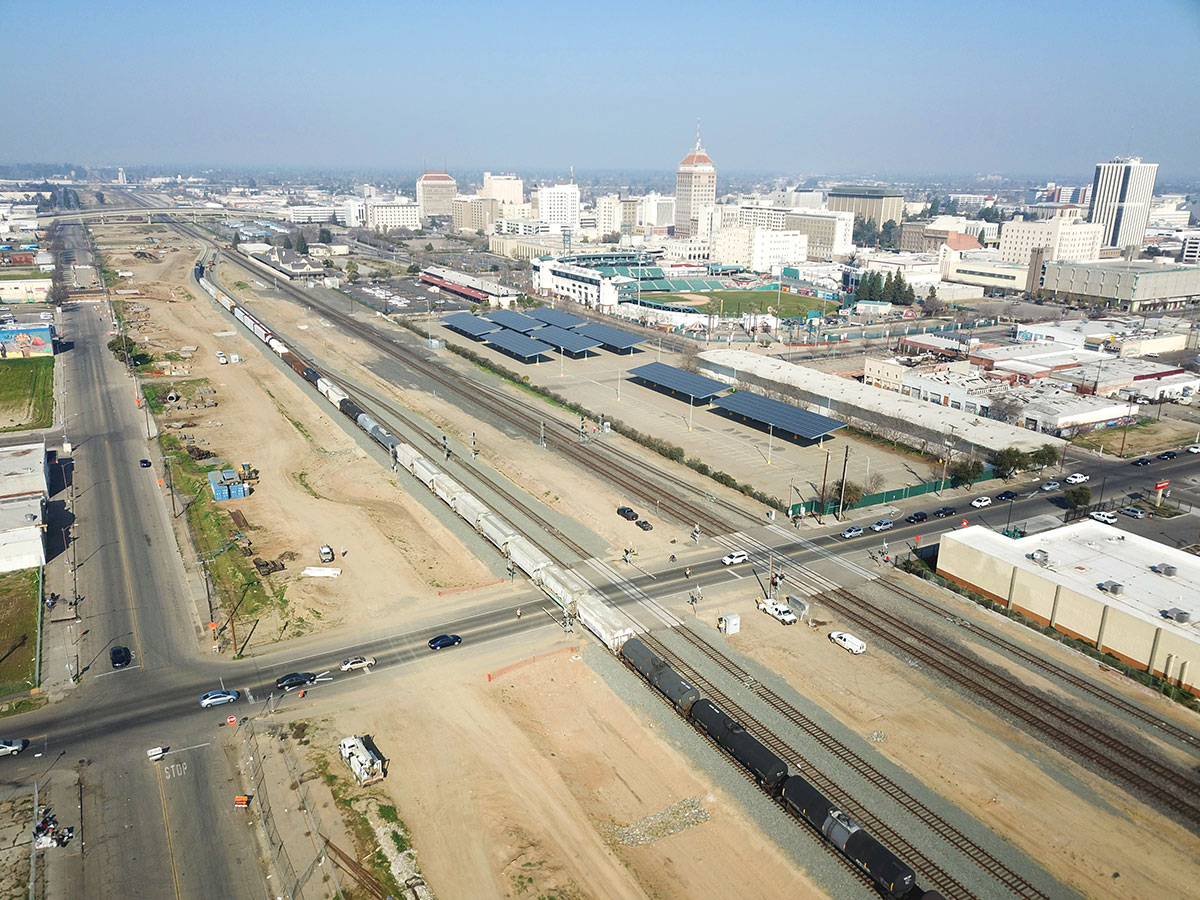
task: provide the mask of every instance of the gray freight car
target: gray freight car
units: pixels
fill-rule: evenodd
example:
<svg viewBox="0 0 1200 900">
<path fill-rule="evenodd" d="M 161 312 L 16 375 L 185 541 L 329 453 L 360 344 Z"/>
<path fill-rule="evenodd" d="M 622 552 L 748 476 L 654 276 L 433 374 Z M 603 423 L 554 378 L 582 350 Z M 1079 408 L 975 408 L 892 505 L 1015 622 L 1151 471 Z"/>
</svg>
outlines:
<svg viewBox="0 0 1200 900">
<path fill-rule="evenodd" d="M 700 693 L 696 687 L 692 685 L 669 666 L 663 665 L 650 676 L 650 681 L 682 714 L 686 716 L 694 704 L 701 699 Z"/>
<path fill-rule="evenodd" d="M 637 638 L 631 638 L 622 645 L 620 653 L 623 658 L 648 680 L 653 681 L 654 673 L 665 665 L 664 661 L 659 657 Z"/>
</svg>

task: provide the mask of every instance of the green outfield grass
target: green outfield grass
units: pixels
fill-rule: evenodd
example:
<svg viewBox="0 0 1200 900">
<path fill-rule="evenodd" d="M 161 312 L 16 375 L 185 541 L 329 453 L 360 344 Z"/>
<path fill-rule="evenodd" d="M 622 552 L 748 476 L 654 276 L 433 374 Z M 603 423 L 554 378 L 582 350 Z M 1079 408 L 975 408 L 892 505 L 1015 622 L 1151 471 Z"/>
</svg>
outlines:
<svg viewBox="0 0 1200 900">
<path fill-rule="evenodd" d="M 38 569 L 28 569 L 0 574 L 0 696 L 32 688 L 37 640 L 38 580 Z"/>
<path fill-rule="evenodd" d="M 641 299 L 659 303 L 692 306 L 704 312 L 721 313 L 726 316 L 736 316 L 746 312 L 767 312 L 769 308 L 782 318 L 804 317 L 808 311 L 814 309 L 819 311 L 836 309 L 837 305 L 832 301 L 826 302 L 816 298 L 786 293 L 778 294 L 773 291 L 725 290 L 685 296 L 674 293 L 643 293 Z M 705 298 L 707 302 L 696 301 L 696 296 Z"/>
</svg>

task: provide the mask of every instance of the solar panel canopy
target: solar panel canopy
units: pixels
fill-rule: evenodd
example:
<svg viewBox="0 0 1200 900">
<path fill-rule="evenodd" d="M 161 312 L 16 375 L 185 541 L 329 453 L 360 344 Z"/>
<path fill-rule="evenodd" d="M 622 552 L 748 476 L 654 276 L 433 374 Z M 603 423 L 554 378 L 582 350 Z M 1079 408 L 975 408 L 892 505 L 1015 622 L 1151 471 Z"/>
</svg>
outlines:
<svg viewBox="0 0 1200 900">
<path fill-rule="evenodd" d="M 802 409 L 798 407 L 745 391 L 739 391 L 730 395 L 713 400 L 714 405 L 730 412 L 772 427 L 777 431 L 784 431 L 810 440 L 818 438 L 844 427 L 846 423 Z"/>
<path fill-rule="evenodd" d="M 509 310 L 500 309 L 485 314 L 485 318 L 504 327 L 518 332 L 525 333 L 542 327 L 543 322 L 529 316 Z"/>
<path fill-rule="evenodd" d="M 572 329 L 584 324 L 587 320 L 569 313 L 548 307 L 542 307 L 531 312 L 530 316 L 542 322 L 564 329 Z"/>
<path fill-rule="evenodd" d="M 701 376 L 658 362 L 653 362 L 630 370 L 631 375 L 675 392 L 697 399 L 706 399 L 728 390 L 729 386 L 718 381 Z"/>
<path fill-rule="evenodd" d="M 526 359 L 541 355 L 547 355 L 552 351 L 552 347 L 539 341 L 530 338 L 511 330 L 503 329 L 488 335 L 486 339 L 489 343 L 522 358 Z"/>
<path fill-rule="evenodd" d="M 476 338 L 501 330 L 501 326 L 482 318 L 467 313 L 459 312 L 446 317 L 442 321 L 443 325 Z"/>
<path fill-rule="evenodd" d="M 591 322 L 576 330 L 580 333 L 600 341 L 603 346 L 616 350 L 626 350 L 645 342 L 646 338 L 598 323 Z"/>
<path fill-rule="evenodd" d="M 548 325 L 535 332 L 537 340 L 572 353 L 579 353 L 602 345 L 600 340 L 580 334 L 575 331 L 565 329 L 552 325 Z"/>
</svg>

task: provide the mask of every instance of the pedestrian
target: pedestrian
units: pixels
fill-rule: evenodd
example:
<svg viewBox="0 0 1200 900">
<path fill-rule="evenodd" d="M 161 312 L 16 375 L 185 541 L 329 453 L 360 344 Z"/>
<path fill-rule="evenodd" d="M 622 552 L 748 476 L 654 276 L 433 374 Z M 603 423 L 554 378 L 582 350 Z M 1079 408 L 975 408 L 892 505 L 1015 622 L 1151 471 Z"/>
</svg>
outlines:
<svg viewBox="0 0 1200 900">
<path fill-rule="evenodd" d="M 522 617 L 522 610 L 519 606 L 516 610 L 516 618 L 519 619 Z"/>
<path fill-rule="evenodd" d="M 684 575 L 685 573 L 685 578 L 690 578 L 692 568 L 693 567 L 689 566 L 685 569 Z"/>
</svg>

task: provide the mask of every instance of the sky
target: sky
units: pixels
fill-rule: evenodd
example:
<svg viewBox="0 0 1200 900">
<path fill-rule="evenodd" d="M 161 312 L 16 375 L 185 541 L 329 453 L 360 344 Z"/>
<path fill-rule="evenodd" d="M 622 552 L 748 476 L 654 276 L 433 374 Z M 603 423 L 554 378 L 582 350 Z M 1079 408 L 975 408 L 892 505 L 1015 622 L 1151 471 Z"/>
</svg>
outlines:
<svg viewBox="0 0 1200 900">
<path fill-rule="evenodd" d="M 53 1 L 44 6 L 0 0 L 0 14 L 8 25 L 4 54 L 10 89 L 0 119 L 0 161 L 195 167 L 201 166 L 403 170 L 423 167 L 492 171 L 621 169 L 671 171 L 695 141 L 696 119 L 718 170 L 880 176 L 989 173 L 1019 176 L 1074 173 L 1089 181 L 1096 161 L 1132 154 L 1160 164 L 1159 180 L 1200 174 L 1200 0 L 1048 0 L 863 2 L 560 2 L 207 2 L 200 4 Z"/>
</svg>

